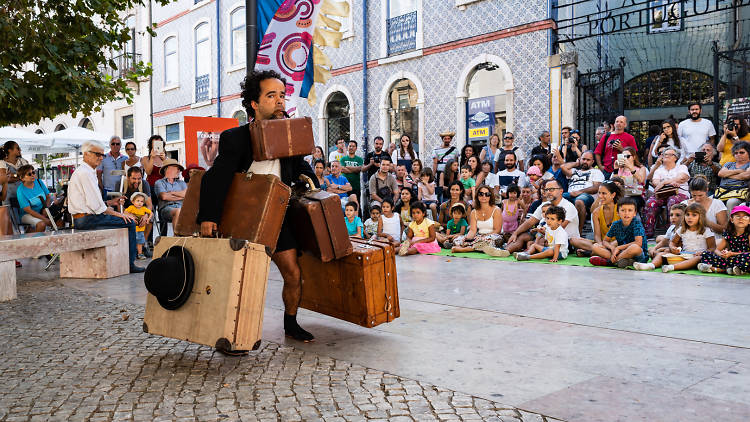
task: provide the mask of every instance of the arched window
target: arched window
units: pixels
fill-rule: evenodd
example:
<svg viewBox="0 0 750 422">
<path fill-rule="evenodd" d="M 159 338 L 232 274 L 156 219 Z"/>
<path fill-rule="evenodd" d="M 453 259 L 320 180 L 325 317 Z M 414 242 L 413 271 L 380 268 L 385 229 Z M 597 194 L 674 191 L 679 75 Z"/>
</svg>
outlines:
<svg viewBox="0 0 750 422">
<path fill-rule="evenodd" d="M 41 128 L 37 128 L 34 133 L 39 134 L 44 134 L 44 132 Z"/>
<path fill-rule="evenodd" d="M 469 80 L 468 87 L 468 97 L 467 118 L 468 134 L 467 139 L 469 143 L 485 143 L 491 134 L 496 133 L 502 136 L 506 130 L 507 115 L 506 102 L 505 80 L 503 72 L 499 70 L 499 66 L 493 63 L 488 62 L 478 64 Z"/>
<path fill-rule="evenodd" d="M 204 22 L 195 27 L 194 34 L 195 46 L 194 50 L 195 92 L 195 102 L 200 102 L 209 100 L 209 92 L 210 80 L 209 76 L 211 63 L 210 29 L 208 23 Z"/>
<path fill-rule="evenodd" d="M 349 118 L 349 101 L 346 97 L 343 92 L 334 92 L 328 99 L 328 103 L 326 103 L 326 121 L 328 137 L 326 143 L 329 151 L 336 149 L 336 141 L 340 139 L 351 139 L 351 130 Z"/>
<path fill-rule="evenodd" d="M 244 110 L 238 110 L 234 113 L 233 113 L 232 117 L 237 119 L 239 123 L 239 125 L 243 125 L 247 123 L 248 122 L 247 115 Z"/>
<path fill-rule="evenodd" d="M 65 125 L 63 124 L 59 124 L 55 127 L 54 132 L 60 131 L 66 129 Z"/>
<path fill-rule="evenodd" d="M 388 98 L 388 105 L 390 136 L 390 142 L 398 144 L 401 134 L 407 134 L 413 142 L 415 151 L 419 149 L 419 138 L 418 134 L 419 130 L 419 115 L 417 107 L 418 93 L 416 87 L 413 82 L 408 79 L 400 79 L 393 84 L 390 90 Z"/>
<path fill-rule="evenodd" d="M 230 64 L 235 65 L 246 62 L 246 58 L 245 17 L 245 7 L 240 7 L 231 12 L 230 18 L 230 45 L 231 57 Z"/>
<path fill-rule="evenodd" d="M 659 108 L 668 107 L 686 106 L 692 101 L 713 101 L 713 76 L 704 73 L 686 69 L 660 69 L 639 75 L 626 82 L 624 88 L 625 109 Z M 726 87 L 722 82 L 721 87 Z"/>
<path fill-rule="evenodd" d="M 164 40 L 164 86 L 168 87 L 178 84 L 179 71 L 178 66 L 178 53 L 177 55 L 178 44 L 176 36 L 171 36 Z"/>
<path fill-rule="evenodd" d="M 89 118 L 85 118 L 80 121 L 79 126 L 90 130 L 94 130 L 93 124 Z"/>
</svg>

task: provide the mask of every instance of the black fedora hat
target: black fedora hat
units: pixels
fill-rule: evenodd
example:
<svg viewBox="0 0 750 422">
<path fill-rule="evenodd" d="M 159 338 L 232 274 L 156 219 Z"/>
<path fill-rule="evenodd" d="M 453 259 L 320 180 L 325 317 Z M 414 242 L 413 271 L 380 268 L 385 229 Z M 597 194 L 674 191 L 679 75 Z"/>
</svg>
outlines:
<svg viewBox="0 0 750 422">
<path fill-rule="evenodd" d="M 144 276 L 145 286 L 149 292 L 156 297 L 162 307 L 168 310 L 174 310 L 179 308 L 187 301 L 193 288 L 195 272 L 194 262 L 192 256 L 188 250 L 181 246 L 172 246 L 160 257 L 153 260 L 146 269 Z"/>
</svg>

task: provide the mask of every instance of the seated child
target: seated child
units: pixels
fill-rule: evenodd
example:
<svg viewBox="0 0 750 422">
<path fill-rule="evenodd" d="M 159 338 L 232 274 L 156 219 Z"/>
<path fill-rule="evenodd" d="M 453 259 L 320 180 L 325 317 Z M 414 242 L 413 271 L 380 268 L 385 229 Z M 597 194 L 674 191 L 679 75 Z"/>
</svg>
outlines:
<svg viewBox="0 0 750 422">
<path fill-rule="evenodd" d="M 700 203 L 693 203 L 686 208 L 680 227 L 676 229 L 670 243 L 669 251 L 656 254 L 651 263 L 641 263 L 637 262 L 633 264 L 636 270 L 651 270 L 661 267 L 664 273 L 676 270 L 683 270 L 695 268 L 701 261 L 703 251 L 714 251 L 716 246 L 714 234 L 706 225 L 706 211 Z M 668 253 L 679 255 L 685 255 L 686 260 L 669 265 L 664 262 Z"/>
<path fill-rule="evenodd" d="M 592 265 L 599 266 L 615 265 L 619 268 L 626 268 L 636 262 L 648 262 L 646 232 L 637 215 L 637 202 L 631 197 L 623 197 L 618 203 L 618 213 L 620 220 L 614 221 L 601 244 L 595 243 L 592 248 L 592 257 L 588 260 Z"/>
<path fill-rule="evenodd" d="M 407 239 L 404 241 L 399 250 L 399 255 L 413 255 L 419 253 L 424 254 L 440 252 L 440 247 L 436 241 L 435 228 L 434 222 L 426 217 L 426 207 L 421 201 L 417 201 L 411 204 L 411 212 L 412 220 L 407 229 Z"/>
<path fill-rule="evenodd" d="M 475 193 L 476 180 L 472 177 L 471 172 L 471 168 L 468 164 L 461 167 L 460 177 L 460 181 L 464 187 L 465 192 L 464 201 L 473 207 L 473 200 Z"/>
<path fill-rule="evenodd" d="M 132 204 L 124 210 L 125 213 L 129 213 L 136 217 L 136 233 L 137 255 L 137 259 L 142 260 L 147 258 L 143 253 L 143 246 L 146 242 L 145 237 L 145 230 L 148 219 L 145 215 L 153 213 L 145 205 L 146 195 L 141 192 L 134 192 L 130 199 Z"/>
<path fill-rule="evenodd" d="M 539 191 L 542 177 L 542 173 L 540 169 L 536 166 L 532 165 L 528 169 L 526 174 L 531 186 L 532 186 L 534 191 Z"/>
<path fill-rule="evenodd" d="M 364 222 L 365 238 L 371 238 L 377 236 L 380 217 L 382 208 L 378 205 L 373 205 L 370 210 L 370 217 Z"/>
<path fill-rule="evenodd" d="M 556 262 L 560 259 L 565 259 L 568 254 L 568 234 L 562 226 L 566 214 L 565 209 L 559 206 L 549 206 L 544 213 L 546 224 L 546 228 L 544 236 L 546 243 L 544 246 L 534 243 L 530 245 L 526 252 L 517 252 L 513 255 L 517 260 L 522 261 L 532 259 L 541 259 L 548 258 L 552 262 Z"/>
<path fill-rule="evenodd" d="M 438 243 L 442 245 L 446 249 L 451 249 L 453 246 L 453 240 L 459 236 L 465 235 L 469 228 L 466 218 L 466 212 L 465 205 L 459 202 L 453 205 L 450 210 L 452 218 L 446 225 L 447 229 L 445 234 L 441 233 L 436 233 Z"/>
<path fill-rule="evenodd" d="M 532 187 L 529 186 L 521 188 L 521 192 L 520 199 L 523 205 L 523 211 L 526 218 L 530 217 L 528 212 L 530 206 L 537 198 L 534 197 L 534 193 Z"/>
<path fill-rule="evenodd" d="M 536 226 L 532 228 L 529 232 L 532 236 L 532 240 L 528 241 L 526 244 L 527 249 L 531 247 L 532 244 L 537 244 L 543 246 L 545 245 L 546 216 L 546 212 L 551 205 L 551 202 L 545 202 L 540 205 L 542 210 L 542 214 L 543 218 L 538 222 Z"/>
<path fill-rule="evenodd" d="M 740 205 L 733 208 L 731 212 L 731 216 L 727 228 L 723 234 L 723 238 L 719 240 L 717 247 L 715 252 L 707 251 L 703 252 L 701 262 L 697 267 L 699 271 L 710 273 L 714 272 L 719 273 L 726 273 L 732 275 L 742 275 L 750 272 L 750 233 L 747 228 L 750 223 L 750 207 L 744 205 Z"/>
<path fill-rule="evenodd" d="M 403 225 L 399 214 L 395 213 L 393 201 L 389 198 L 385 198 L 382 203 L 382 213 L 378 222 L 377 234 L 379 239 L 383 239 L 388 241 L 396 248 L 400 246 L 401 234 L 403 231 Z"/>
<path fill-rule="evenodd" d="M 524 214 L 525 204 L 519 198 L 521 192 L 517 184 L 512 184 L 507 187 L 507 199 L 502 200 L 502 217 L 503 221 L 502 225 L 503 239 L 503 243 L 507 242 L 508 239 L 521 223 L 524 218 Z"/>
<path fill-rule="evenodd" d="M 656 237 L 656 243 L 654 247 L 649 248 L 649 255 L 652 259 L 658 253 L 668 253 L 670 249 L 670 242 L 677 227 L 681 225 L 685 210 L 687 206 L 683 203 L 673 204 L 670 210 L 670 224 L 671 224 L 664 235 L 660 235 Z"/>
<path fill-rule="evenodd" d="M 360 218 L 357 214 L 358 210 L 358 204 L 353 201 L 348 201 L 345 206 L 345 220 L 349 236 L 354 236 L 359 238 L 363 238 L 364 228 L 362 222 Z"/>
<path fill-rule="evenodd" d="M 427 167 L 421 172 L 420 179 L 418 182 L 418 200 L 422 201 L 431 211 L 434 219 L 438 219 L 438 203 L 433 172 L 431 168 Z"/>
</svg>

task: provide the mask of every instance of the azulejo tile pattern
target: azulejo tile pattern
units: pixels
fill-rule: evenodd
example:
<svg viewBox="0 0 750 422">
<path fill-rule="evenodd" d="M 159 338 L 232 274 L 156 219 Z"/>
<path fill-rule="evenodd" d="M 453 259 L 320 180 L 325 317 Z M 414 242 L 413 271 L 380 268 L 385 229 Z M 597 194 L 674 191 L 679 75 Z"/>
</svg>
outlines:
<svg viewBox="0 0 750 422">
<path fill-rule="evenodd" d="M 439 144 L 438 132 L 448 127 L 458 132 L 466 129 L 457 127 L 456 116 L 456 92 L 461 72 L 468 62 L 484 53 L 500 56 L 510 67 L 514 85 L 514 129 L 518 145 L 528 151 L 536 144 L 536 136 L 543 130 L 548 129 L 550 117 L 549 94 L 549 70 L 547 66 L 547 31 L 538 31 L 404 61 L 377 66 L 368 70 L 367 78 L 368 86 L 367 105 L 362 102 L 362 71 L 354 72 L 334 77 L 325 85 L 316 87 L 318 98 L 314 107 L 309 107 L 306 102 L 300 105 L 302 115 L 318 116 L 324 93 L 331 85 L 338 84 L 347 87 L 354 97 L 355 126 L 352 131 L 353 138 L 361 139 L 363 129 L 362 120 L 362 109 L 368 107 L 368 139 L 381 134 L 380 119 L 381 92 L 388 78 L 401 71 L 415 74 L 425 91 L 419 94 L 424 98 L 425 153 L 421 157 L 429 157 L 433 148 Z M 316 136 L 321 136 L 315 126 Z"/>
</svg>

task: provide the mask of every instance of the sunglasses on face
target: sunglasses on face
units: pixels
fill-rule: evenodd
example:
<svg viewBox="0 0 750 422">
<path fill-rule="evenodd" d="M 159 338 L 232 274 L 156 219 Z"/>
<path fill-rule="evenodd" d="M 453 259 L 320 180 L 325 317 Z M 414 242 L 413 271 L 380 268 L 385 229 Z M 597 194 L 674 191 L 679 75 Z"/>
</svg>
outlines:
<svg viewBox="0 0 750 422">
<path fill-rule="evenodd" d="M 545 192 L 553 192 L 559 189 L 562 189 L 558 187 L 556 188 L 546 188 L 542 190 Z"/>
<path fill-rule="evenodd" d="M 136 150 L 136 148 L 132 148 L 126 147 L 126 149 L 125 147 L 126 151 L 132 151 Z"/>
<path fill-rule="evenodd" d="M 31 171 L 27 172 L 25 176 L 33 176 L 37 173 L 34 171 Z"/>
<path fill-rule="evenodd" d="M 488 192 L 484 191 L 481 191 L 477 193 L 478 198 L 479 197 L 489 197 L 492 195 Z"/>
<path fill-rule="evenodd" d="M 510 140 L 515 139 L 511 136 L 506 136 L 502 139 L 512 139 Z"/>
<path fill-rule="evenodd" d="M 109 145 L 114 146 L 119 146 L 122 144 L 120 143 L 112 143 Z"/>
<path fill-rule="evenodd" d="M 624 156 L 623 154 L 624 158 L 628 159 L 629 158 L 633 156 L 629 154 L 625 154 Z"/>
</svg>

